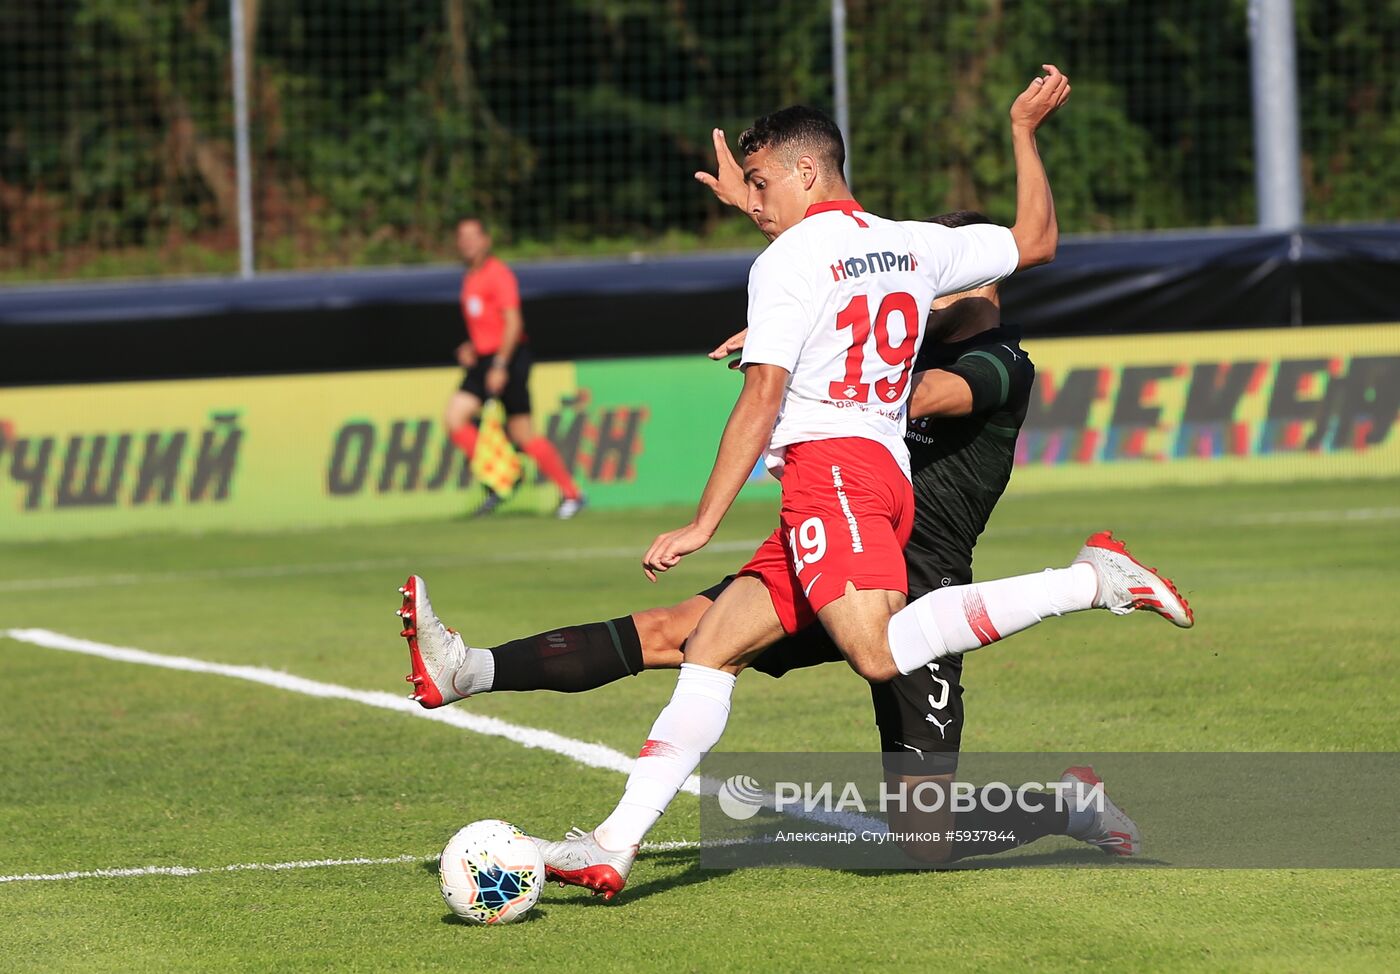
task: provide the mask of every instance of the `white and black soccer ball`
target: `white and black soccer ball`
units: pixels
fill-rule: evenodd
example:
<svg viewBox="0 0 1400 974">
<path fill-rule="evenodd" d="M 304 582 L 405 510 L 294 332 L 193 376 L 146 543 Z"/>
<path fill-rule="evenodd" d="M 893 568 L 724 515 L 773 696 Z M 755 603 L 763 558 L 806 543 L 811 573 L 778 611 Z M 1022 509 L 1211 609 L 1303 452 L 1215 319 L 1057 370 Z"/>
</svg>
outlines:
<svg viewBox="0 0 1400 974">
<path fill-rule="evenodd" d="M 449 840 L 440 857 L 439 866 L 440 890 L 449 909 L 468 923 L 496 925 L 515 922 L 522 918 L 538 901 L 545 880 L 545 867 L 541 852 L 535 841 L 511 824 L 500 820 L 481 820 L 463 827 Z"/>
</svg>

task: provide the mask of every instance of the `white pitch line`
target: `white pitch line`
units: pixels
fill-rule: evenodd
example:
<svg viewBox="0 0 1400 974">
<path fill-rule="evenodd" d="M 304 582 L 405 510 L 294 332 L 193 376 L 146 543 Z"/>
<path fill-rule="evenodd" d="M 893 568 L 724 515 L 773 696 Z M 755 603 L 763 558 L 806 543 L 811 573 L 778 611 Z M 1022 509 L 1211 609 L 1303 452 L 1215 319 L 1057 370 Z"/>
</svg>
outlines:
<svg viewBox="0 0 1400 974">
<path fill-rule="evenodd" d="M 635 759 L 608 747 L 456 709 L 425 710 L 411 700 L 383 692 L 366 691 L 315 681 L 260 667 L 222 664 L 185 657 L 167 656 L 131 648 L 114 646 L 39 629 L 20 629 L 3 632 L 9 638 L 50 649 L 74 652 L 116 661 L 231 677 L 315 697 L 342 699 L 442 723 L 489 736 L 502 737 L 526 747 L 552 751 L 587 766 L 628 773 Z M 270 864 L 240 864 L 211 868 L 150 866 L 44 874 L 24 874 L 0 877 L 0 882 L 41 881 L 157 875 L 188 876 L 220 872 L 289 870 L 344 865 L 363 865 L 426 861 L 433 857 L 402 856 L 380 859 L 313 860 Z M 676 841 L 644 844 L 647 851 L 665 851 L 698 848 L 700 843 Z M 682 790 L 697 795 L 700 789 L 698 777 L 690 776 Z"/>
<path fill-rule="evenodd" d="M 341 699 L 450 725 L 484 735 L 504 738 L 526 747 L 551 751 L 583 765 L 630 774 L 635 758 L 601 744 L 580 741 L 537 728 L 531 728 L 453 708 L 426 710 L 407 698 L 376 691 L 365 691 L 303 678 L 262 667 L 222 664 L 186 657 L 169 656 L 132 648 L 115 646 L 40 629 L 15 629 L 0 631 L 1 636 L 40 647 L 89 655 L 114 661 L 229 677 L 324 699 Z M 0 877 L 0 882 L 39 881 L 155 875 L 187 876 L 208 873 L 262 870 L 269 871 L 344 865 L 381 864 L 415 861 L 420 857 L 404 856 L 382 859 L 311 860 L 270 864 L 238 864 L 222 867 L 146 866 L 47 874 L 22 874 Z M 856 824 L 884 829 L 883 821 L 841 813 L 829 814 L 819 811 L 796 813 L 798 817 L 830 824 Z M 681 840 L 641 844 L 644 852 L 701 849 L 703 842 Z M 691 774 L 680 790 L 699 796 L 703 779 Z"/>
<path fill-rule="evenodd" d="M 262 667 L 216 663 L 193 658 L 162 655 L 137 649 L 110 645 L 40 629 L 11 629 L 3 633 L 12 639 L 46 648 L 95 656 L 116 661 L 235 678 L 317 698 L 344 700 L 446 724 L 487 736 L 504 738 L 523 746 L 557 753 L 585 766 L 629 774 L 636 758 L 599 743 L 588 743 L 540 729 L 528 727 L 450 707 L 426 710 L 406 697 L 379 691 L 366 691 L 313 680 Z M 681 788 L 691 794 L 700 794 L 699 779 L 692 775 Z"/>
<path fill-rule="evenodd" d="M 182 877 L 250 871 L 286 871 L 360 865 L 377 865 L 433 862 L 438 856 L 401 855 L 392 857 L 301 860 L 272 863 L 242 863 L 216 867 L 152 866 L 109 868 L 41 874 L 33 873 L 0 875 L 0 884 L 24 882 L 47 882 L 86 879 L 123 878 L 154 876 L 169 876 Z M 703 843 L 683 840 L 641 844 L 642 852 L 657 852 L 699 849 Z"/>
<path fill-rule="evenodd" d="M 248 579 L 343 574 L 378 571 L 409 571 L 418 568 L 443 568 L 522 563 L 633 558 L 639 563 L 645 548 L 633 545 L 626 547 L 566 548 L 543 551 L 505 551 L 444 556 L 249 566 L 179 571 L 13 579 L 0 582 L 0 592 L 16 592 L 158 584 L 191 580 Z M 761 543 L 760 538 L 714 542 L 695 554 L 751 552 Z"/>
<path fill-rule="evenodd" d="M 96 878 L 121 878 L 143 876 L 175 876 L 184 877 L 204 874 L 249 871 L 284 871 L 352 865 L 374 865 L 429 861 L 424 857 L 404 855 L 384 858 L 359 858 L 307 860 L 272 863 L 245 863 L 216 867 L 152 866 L 100 869 L 44 874 L 31 873 L 0 876 L 0 883 L 55 881 Z"/>
</svg>

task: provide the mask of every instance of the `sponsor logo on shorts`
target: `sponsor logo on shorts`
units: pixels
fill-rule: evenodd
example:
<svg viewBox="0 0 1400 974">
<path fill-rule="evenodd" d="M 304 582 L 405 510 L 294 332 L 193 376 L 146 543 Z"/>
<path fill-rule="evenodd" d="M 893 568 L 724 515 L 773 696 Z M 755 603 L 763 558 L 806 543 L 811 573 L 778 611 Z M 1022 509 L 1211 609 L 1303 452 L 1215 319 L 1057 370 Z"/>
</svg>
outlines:
<svg viewBox="0 0 1400 974">
<path fill-rule="evenodd" d="M 857 522 L 852 512 L 845 492 L 840 467 L 832 464 L 831 471 L 834 485 L 839 503 L 847 522 L 852 541 L 852 549 L 854 553 L 863 553 L 863 546 Z"/>
<path fill-rule="evenodd" d="M 897 422 L 904 422 L 907 418 L 907 413 L 903 405 L 896 409 L 887 409 L 879 408 L 878 404 L 868 404 L 850 400 L 819 399 L 820 403 L 842 409 L 857 409 L 861 411 L 878 417 Z M 855 391 L 849 387 L 842 394 L 850 395 Z"/>
<path fill-rule="evenodd" d="M 946 740 L 946 728 L 952 721 L 951 717 L 944 721 L 940 721 L 931 713 L 926 714 L 926 721 L 935 725 L 940 730 L 940 736 Z"/>
</svg>

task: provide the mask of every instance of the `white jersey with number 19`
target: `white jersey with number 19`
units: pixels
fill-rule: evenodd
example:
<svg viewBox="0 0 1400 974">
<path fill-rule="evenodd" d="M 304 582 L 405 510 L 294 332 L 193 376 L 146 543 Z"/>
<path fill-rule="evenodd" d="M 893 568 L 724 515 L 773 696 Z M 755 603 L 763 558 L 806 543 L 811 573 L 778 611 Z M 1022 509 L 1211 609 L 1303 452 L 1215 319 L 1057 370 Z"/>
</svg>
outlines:
<svg viewBox="0 0 1400 974">
<path fill-rule="evenodd" d="M 910 375 L 934 297 L 968 290 L 1002 280 L 1016 269 L 1020 253 L 1008 228 L 983 224 L 954 229 L 926 222 L 892 221 L 864 212 L 850 199 L 813 205 L 802 221 L 782 234 L 754 261 L 749 275 L 748 332 L 742 354 L 742 365 L 767 364 L 784 367 L 791 375 L 767 455 L 768 468 L 780 477 L 785 447 L 798 442 L 845 437 L 871 438 L 886 446 L 909 477 L 909 457 L 904 441 Z"/>
</svg>

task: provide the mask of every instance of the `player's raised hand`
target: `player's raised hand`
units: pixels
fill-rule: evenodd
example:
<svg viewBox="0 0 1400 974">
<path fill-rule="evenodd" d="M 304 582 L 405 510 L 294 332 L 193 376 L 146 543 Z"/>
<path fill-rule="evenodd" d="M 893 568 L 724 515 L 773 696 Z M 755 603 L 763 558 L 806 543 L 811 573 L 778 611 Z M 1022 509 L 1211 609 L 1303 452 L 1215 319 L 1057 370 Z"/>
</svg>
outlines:
<svg viewBox="0 0 1400 974">
<path fill-rule="evenodd" d="M 740 209 L 744 208 L 747 193 L 742 169 L 732 153 L 722 130 L 717 127 L 711 131 L 716 159 L 717 172 L 713 175 L 702 170 L 695 173 L 694 178 L 711 190 L 720 202 Z"/>
<path fill-rule="evenodd" d="M 657 573 L 666 571 L 678 564 L 683 556 L 702 548 L 710 539 L 713 533 L 692 522 L 679 529 L 658 535 L 645 554 L 642 561 L 644 572 L 651 582 L 657 582 Z"/>
<path fill-rule="evenodd" d="M 707 355 L 713 360 L 719 361 L 732 354 L 741 350 L 744 346 L 747 333 L 747 329 L 743 329 L 730 337 L 723 342 Z"/>
<path fill-rule="evenodd" d="M 1052 64 L 1046 64 L 1041 66 L 1046 71 L 1046 76 L 1034 78 L 1028 86 L 1016 99 L 1010 109 L 1010 114 L 1013 128 L 1024 128 L 1033 132 L 1068 100 L 1071 90 L 1068 77 Z"/>
</svg>

